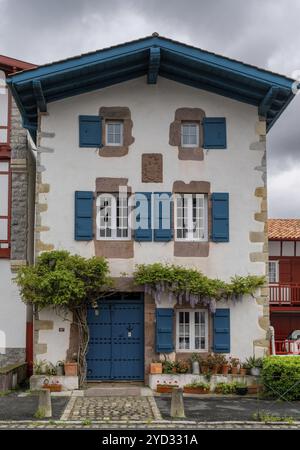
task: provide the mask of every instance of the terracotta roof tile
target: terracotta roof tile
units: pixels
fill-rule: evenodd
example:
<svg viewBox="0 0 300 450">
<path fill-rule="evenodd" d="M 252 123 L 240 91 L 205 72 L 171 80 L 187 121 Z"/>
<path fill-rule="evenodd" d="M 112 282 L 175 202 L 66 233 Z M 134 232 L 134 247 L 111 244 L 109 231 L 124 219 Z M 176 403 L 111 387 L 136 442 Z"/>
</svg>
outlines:
<svg viewBox="0 0 300 450">
<path fill-rule="evenodd" d="M 268 239 L 276 239 L 295 240 L 300 239 L 300 219 L 268 219 Z"/>
</svg>

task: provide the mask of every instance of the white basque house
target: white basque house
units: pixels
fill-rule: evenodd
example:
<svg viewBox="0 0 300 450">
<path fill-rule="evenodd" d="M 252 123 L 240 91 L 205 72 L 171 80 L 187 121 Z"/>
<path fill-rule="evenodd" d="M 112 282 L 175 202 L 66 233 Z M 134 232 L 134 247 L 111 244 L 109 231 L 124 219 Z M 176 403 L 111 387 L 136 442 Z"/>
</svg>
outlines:
<svg viewBox="0 0 300 450">
<path fill-rule="evenodd" d="M 207 276 L 226 280 L 235 275 L 265 275 L 267 262 L 266 135 L 293 97 L 293 80 L 259 68 L 155 35 L 142 39 L 45 65 L 10 76 L 9 85 L 22 114 L 24 123 L 37 142 L 37 172 L 36 253 L 53 249 L 65 249 L 86 257 L 106 256 L 117 288 L 117 294 L 102 301 L 99 315 L 89 312 L 90 341 L 87 359 L 89 380 L 147 380 L 148 364 L 165 353 L 171 358 L 189 359 L 192 353 L 220 352 L 243 359 L 251 355 L 264 355 L 268 350 L 267 334 L 269 323 L 268 288 L 260 289 L 255 298 L 247 297 L 238 302 L 221 301 L 213 314 L 205 305 L 173 304 L 163 295 L 155 299 L 131 282 L 135 264 L 161 262 L 196 268 Z M 67 358 L 76 346 L 76 334 L 72 325 L 50 311 L 39 312 L 39 331 L 36 336 L 34 357 L 54 362 Z M 136 206 L 137 214 L 130 213 Z"/>
</svg>

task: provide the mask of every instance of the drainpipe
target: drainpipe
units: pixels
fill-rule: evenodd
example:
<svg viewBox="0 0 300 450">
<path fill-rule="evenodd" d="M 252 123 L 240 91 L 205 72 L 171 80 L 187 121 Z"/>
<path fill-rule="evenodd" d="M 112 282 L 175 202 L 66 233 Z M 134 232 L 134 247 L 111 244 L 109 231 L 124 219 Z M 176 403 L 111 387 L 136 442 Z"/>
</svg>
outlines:
<svg viewBox="0 0 300 450">
<path fill-rule="evenodd" d="M 275 344 L 275 331 L 273 326 L 269 326 L 269 331 L 271 346 L 271 353 L 272 355 L 276 355 Z"/>
</svg>

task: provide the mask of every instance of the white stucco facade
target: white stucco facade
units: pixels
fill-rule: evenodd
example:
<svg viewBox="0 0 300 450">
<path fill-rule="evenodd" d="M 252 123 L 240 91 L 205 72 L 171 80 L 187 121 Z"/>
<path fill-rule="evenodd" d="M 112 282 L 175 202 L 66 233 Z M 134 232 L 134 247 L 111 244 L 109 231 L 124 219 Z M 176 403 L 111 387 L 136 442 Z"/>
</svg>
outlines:
<svg viewBox="0 0 300 450">
<path fill-rule="evenodd" d="M 11 349 L 25 348 L 26 320 L 26 305 L 21 301 L 17 285 L 13 282 L 14 275 L 11 270 L 10 260 L 6 259 L 0 260 L 0 312 L 1 310 L 0 319 L 0 333 L 3 332 L 2 336 L 5 336 L 5 346 L 0 340 L 0 350 L 1 354 L 4 346 Z"/>
<path fill-rule="evenodd" d="M 40 163 L 44 168 L 42 175 L 43 184 L 49 184 L 49 192 L 39 194 L 38 202 L 47 205 L 41 216 L 44 229 L 41 235 L 42 244 L 49 245 L 88 257 L 95 256 L 94 241 L 82 242 L 74 240 L 74 191 L 95 191 L 95 181 L 97 177 L 117 177 L 128 178 L 128 184 L 134 192 L 148 192 L 171 191 L 174 181 L 179 180 L 188 183 L 192 181 L 208 181 L 211 185 L 211 192 L 228 192 L 230 197 L 230 240 L 227 244 L 210 242 L 209 257 L 174 257 L 174 242 L 134 242 L 134 259 L 109 259 L 112 276 L 118 277 L 125 272 L 130 277 L 136 264 L 157 262 L 170 263 L 196 268 L 208 276 L 228 280 L 234 275 L 265 274 L 265 261 L 251 262 L 250 253 L 262 252 L 263 242 L 250 242 L 249 232 L 264 232 L 264 222 L 255 220 L 255 215 L 260 209 L 260 199 L 255 196 L 255 190 L 263 185 L 262 172 L 255 169 L 261 165 L 262 151 L 250 150 L 251 144 L 257 141 L 256 125 L 258 121 L 257 108 L 237 101 L 161 78 L 155 85 L 148 85 L 144 77 L 134 80 L 48 104 L 48 115 L 41 115 L 41 132 L 55 133 L 54 137 L 41 137 L 40 145 L 55 150 L 40 154 Z M 225 117 L 227 126 L 227 149 L 204 150 L 204 161 L 189 161 L 179 160 L 177 147 L 169 145 L 169 129 L 177 109 L 182 107 L 201 108 L 208 117 Z M 130 109 L 133 125 L 132 134 L 135 140 L 125 157 L 99 157 L 97 149 L 79 147 L 78 115 L 99 115 L 99 107 L 125 106 Z M 263 309 L 253 298 L 246 298 L 240 303 L 220 305 L 231 309 L 231 354 L 244 359 L 255 351 L 253 341 L 265 338 L 265 331 L 259 325 L 258 321 Z M 54 330 L 40 331 L 39 342 L 47 342 L 47 351 L 38 357 L 54 362 L 65 357 L 69 339 L 68 332 L 59 333 L 58 328 L 62 326 L 59 318 L 55 318 L 44 310 L 39 317 L 43 320 L 55 320 Z M 163 183 L 141 183 L 141 156 L 145 153 L 161 153 L 163 157 Z"/>
</svg>

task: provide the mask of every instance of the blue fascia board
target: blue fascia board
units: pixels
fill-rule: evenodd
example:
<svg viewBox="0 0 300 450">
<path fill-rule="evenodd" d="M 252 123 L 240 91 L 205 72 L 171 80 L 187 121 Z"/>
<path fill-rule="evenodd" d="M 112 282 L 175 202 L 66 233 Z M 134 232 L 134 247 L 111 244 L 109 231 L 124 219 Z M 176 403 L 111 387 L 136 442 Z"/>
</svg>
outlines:
<svg viewBox="0 0 300 450">
<path fill-rule="evenodd" d="M 8 77 L 7 82 L 14 96 L 26 124 L 35 126 L 37 112 L 32 114 L 27 111 L 34 109 L 37 102 L 32 89 L 32 82 L 43 82 L 43 93 L 47 102 L 104 87 L 139 76 L 130 71 L 128 75 L 124 69 L 123 77 L 102 83 L 99 80 L 99 88 L 93 84 L 80 86 L 75 81 L 67 95 L 63 88 L 59 89 L 59 85 L 55 95 L 47 97 L 47 86 L 50 91 L 49 84 L 58 85 L 62 82 L 62 77 L 68 77 L 72 73 L 83 78 L 88 83 L 92 73 L 98 65 L 110 77 L 109 70 L 114 73 L 117 61 L 123 60 L 131 67 L 145 59 L 148 61 L 146 69 L 147 73 L 151 48 L 160 51 L 160 65 L 157 69 L 161 76 L 221 95 L 243 102 L 257 106 L 262 102 L 271 87 L 278 87 L 283 104 L 274 117 L 268 117 L 268 109 L 265 108 L 269 129 L 287 106 L 294 96 L 292 89 L 294 80 L 215 54 L 161 37 L 153 36 L 106 49 L 21 72 Z M 212 77 L 222 73 L 219 87 L 212 84 L 201 81 L 201 71 L 204 78 L 207 71 L 213 71 Z M 189 65 L 198 66 L 199 80 L 191 80 L 195 75 L 195 69 L 185 67 L 185 69 L 177 68 L 184 61 Z M 164 68 L 164 56 L 167 64 L 174 64 L 173 73 L 168 73 Z M 157 75 L 154 70 L 152 75 L 154 82 Z M 246 83 L 249 87 L 249 95 L 245 87 Z M 27 106 L 22 98 L 26 95 Z M 231 92 L 230 83 L 235 85 Z M 183 76 L 182 70 L 186 71 L 186 76 Z M 140 76 L 145 73 L 141 69 Z"/>
</svg>

